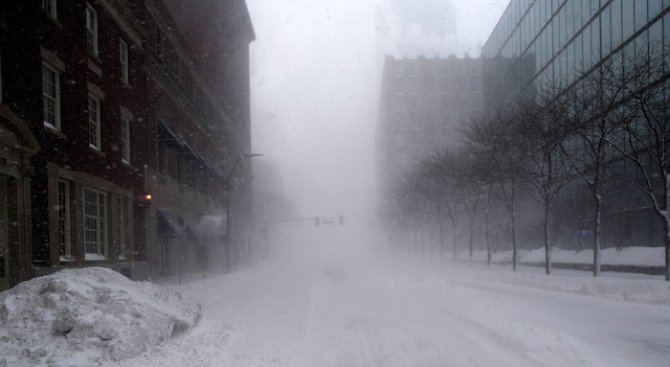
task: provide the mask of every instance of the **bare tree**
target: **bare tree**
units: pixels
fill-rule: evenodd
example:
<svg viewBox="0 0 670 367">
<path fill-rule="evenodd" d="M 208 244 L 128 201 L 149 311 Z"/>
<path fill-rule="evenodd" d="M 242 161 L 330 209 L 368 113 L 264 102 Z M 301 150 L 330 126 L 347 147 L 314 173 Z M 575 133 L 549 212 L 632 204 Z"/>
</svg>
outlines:
<svg viewBox="0 0 670 367">
<path fill-rule="evenodd" d="M 460 214 L 466 209 L 466 202 L 462 184 L 459 177 L 462 165 L 456 152 L 452 150 L 446 149 L 435 153 L 423 162 L 424 169 L 423 170 L 424 174 L 431 179 L 436 193 L 439 198 L 440 212 L 450 220 L 452 231 L 452 242 L 453 260 L 457 261 L 459 257 L 457 232 L 458 230 Z"/>
<path fill-rule="evenodd" d="M 445 199 L 443 203 L 447 213 L 452 221 L 452 226 L 454 233 L 454 244 L 456 240 L 457 211 L 467 214 L 469 231 L 468 242 L 469 262 L 471 263 L 473 258 L 475 227 L 476 220 L 484 194 L 481 175 L 475 162 L 476 156 L 466 149 L 462 148 L 458 150 L 446 150 L 435 154 L 424 163 L 433 170 L 433 175 L 439 177 L 443 195 Z M 458 258 L 458 253 L 454 245 L 454 260 Z"/>
<path fill-rule="evenodd" d="M 466 142 L 479 158 L 480 170 L 484 171 L 487 188 L 487 204 L 485 210 L 485 218 L 488 258 L 489 264 L 491 257 L 489 229 L 489 215 L 491 199 L 491 194 L 495 195 L 503 204 L 509 216 L 511 230 L 512 260 L 513 272 L 517 267 L 517 231 L 516 226 L 517 216 L 516 209 L 517 193 L 525 171 L 525 165 L 528 154 L 527 146 L 519 141 L 518 137 L 519 121 L 514 112 L 508 109 L 501 109 L 473 120 L 465 131 Z"/>
<path fill-rule="evenodd" d="M 670 106 L 666 97 L 668 77 L 665 73 L 665 66 L 661 57 L 650 57 L 646 54 L 633 54 L 625 56 L 621 72 L 615 75 L 611 81 L 614 86 L 625 91 L 627 100 L 618 110 L 628 110 L 636 117 L 629 120 L 622 128 L 624 139 L 622 145 L 615 141 L 610 142 L 618 151 L 638 168 L 639 175 L 634 178 L 634 183 L 648 196 L 655 212 L 662 221 L 664 228 L 665 256 L 665 280 L 670 282 Z"/>
<path fill-rule="evenodd" d="M 568 107 L 566 118 L 568 122 L 568 135 L 561 145 L 561 150 L 570 163 L 575 173 L 586 185 L 593 199 L 593 276 L 599 276 L 601 268 L 601 232 L 602 210 L 607 181 L 606 176 L 611 166 L 610 163 L 618 153 L 614 146 L 620 145 L 622 123 L 632 118 L 630 109 L 620 108 L 625 98 L 625 89 L 620 87 L 621 83 L 612 81 L 618 79 L 620 74 L 611 59 L 600 65 L 583 79 L 579 84 L 562 93 L 558 100 Z"/>
<path fill-rule="evenodd" d="M 559 193 L 572 179 L 571 167 L 561 152 L 560 147 L 566 136 L 566 121 L 568 117 L 568 112 L 562 100 L 556 97 L 555 91 L 548 91 L 540 94 L 535 100 L 526 100 L 518 104 L 515 108 L 516 114 L 519 121 L 519 127 L 516 133 L 516 144 L 523 144 L 529 149 L 524 174 L 525 181 L 532 187 L 532 195 L 543 207 L 543 224 L 545 255 L 545 268 L 546 274 L 551 274 L 551 259 L 550 220 L 551 210 Z"/>
</svg>

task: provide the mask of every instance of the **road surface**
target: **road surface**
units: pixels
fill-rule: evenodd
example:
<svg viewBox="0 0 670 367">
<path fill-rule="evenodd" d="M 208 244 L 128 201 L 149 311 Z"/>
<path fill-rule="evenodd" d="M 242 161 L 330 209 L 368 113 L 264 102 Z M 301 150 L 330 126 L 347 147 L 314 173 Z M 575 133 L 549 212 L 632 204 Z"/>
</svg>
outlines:
<svg viewBox="0 0 670 367">
<path fill-rule="evenodd" d="M 367 258 L 341 255 L 317 258 L 283 259 L 232 274 L 193 281 L 186 287 L 185 296 L 193 297 L 203 304 L 204 316 L 198 327 L 178 339 L 168 342 L 158 350 L 120 364 L 124 366 L 255 366 L 328 367 L 381 366 L 385 367 L 510 366 L 667 366 L 670 359 L 670 306 L 631 302 L 505 283 L 495 283 L 466 276 L 467 272 L 413 262 L 392 261 L 374 261 Z"/>
</svg>

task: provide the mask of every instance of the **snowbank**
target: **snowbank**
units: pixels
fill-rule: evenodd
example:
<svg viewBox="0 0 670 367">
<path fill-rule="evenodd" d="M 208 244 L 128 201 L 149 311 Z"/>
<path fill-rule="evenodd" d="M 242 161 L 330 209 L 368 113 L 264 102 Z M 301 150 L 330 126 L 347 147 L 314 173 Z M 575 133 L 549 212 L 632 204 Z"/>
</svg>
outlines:
<svg viewBox="0 0 670 367">
<path fill-rule="evenodd" d="M 8 365 L 17 366 L 41 364 L 56 366 L 90 366 L 106 360 L 117 361 L 134 357 L 193 327 L 201 317 L 201 305 L 191 305 L 184 301 L 179 293 L 173 290 L 146 282 L 133 282 L 117 272 L 105 268 L 93 267 L 78 269 L 69 269 L 22 283 L 7 291 L 0 293 L 0 366 Z"/>
<path fill-rule="evenodd" d="M 664 247 L 628 247 L 620 250 L 613 248 L 601 249 L 601 264 L 606 265 L 638 266 L 645 267 L 664 267 Z M 552 250 L 552 263 L 575 264 L 582 264 L 587 265 L 593 262 L 593 249 L 585 249 L 578 252 L 571 250 L 565 250 L 555 247 Z M 545 262 L 545 252 L 544 248 L 539 248 L 531 251 L 518 249 L 518 257 L 519 263 L 536 264 Z M 492 262 L 497 263 L 510 263 L 512 260 L 512 251 L 499 251 L 492 254 Z M 478 261 L 487 261 L 486 251 L 477 250 L 473 252 L 473 260 Z M 460 251 L 460 259 L 465 260 L 469 259 L 469 253 L 466 251 Z"/>
<path fill-rule="evenodd" d="M 664 247 L 628 247 L 620 250 L 613 248 L 601 249 L 601 263 L 607 265 L 628 265 L 633 266 L 664 267 Z M 591 264 L 593 261 L 593 249 L 588 249 L 582 250 L 578 252 L 570 250 L 565 250 L 558 248 L 553 248 L 552 253 L 552 262 L 571 264 Z M 545 259 L 544 247 L 532 251 L 521 259 L 521 262 L 530 263 L 544 263 Z"/>
<path fill-rule="evenodd" d="M 670 305 L 670 285 L 662 277 L 638 274 L 622 273 L 611 273 L 598 277 L 594 277 L 588 272 L 573 270 L 567 270 L 555 269 L 550 277 L 546 275 L 543 268 L 522 266 L 517 272 L 511 272 L 509 266 L 497 266 L 489 268 L 484 266 L 477 266 L 467 267 L 463 265 L 451 267 L 449 271 L 459 274 L 458 278 L 481 282 L 488 284 L 511 284 L 549 290 L 582 294 L 615 299 L 625 301 Z"/>
</svg>

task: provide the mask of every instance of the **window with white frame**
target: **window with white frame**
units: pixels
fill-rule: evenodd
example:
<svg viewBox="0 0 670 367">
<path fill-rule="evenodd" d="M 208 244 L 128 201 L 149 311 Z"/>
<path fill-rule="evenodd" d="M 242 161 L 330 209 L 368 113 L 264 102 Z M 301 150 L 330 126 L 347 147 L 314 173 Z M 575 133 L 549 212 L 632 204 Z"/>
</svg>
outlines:
<svg viewBox="0 0 670 367">
<path fill-rule="evenodd" d="M 127 245 L 126 222 L 126 202 L 125 198 L 117 198 L 116 208 L 117 212 L 116 219 L 116 235 L 118 243 L 119 249 L 119 257 L 123 259 L 127 258 Z"/>
<path fill-rule="evenodd" d="M 180 57 L 177 53 L 175 53 L 174 58 L 174 76 L 179 82 L 181 77 L 182 71 L 182 61 Z"/>
<path fill-rule="evenodd" d="M 70 189 L 69 182 L 64 180 L 58 180 L 57 183 L 57 231 L 59 247 L 59 253 L 62 260 L 70 260 L 72 257 L 70 227 Z"/>
<path fill-rule="evenodd" d="M 106 204 L 106 194 L 92 189 L 84 189 L 84 229 L 85 251 L 87 260 L 98 260 L 107 257 L 107 227 Z"/>
<path fill-rule="evenodd" d="M 86 20 L 87 42 L 87 48 L 89 52 L 95 56 L 97 56 L 99 51 L 98 46 L 98 16 L 96 11 L 91 5 L 87 3 L 86 8 Z"/>
<path fill-rule="evenodd" d="M 44 14 L 51 18 L 55 20 L 57 20 L 57 0 L 42 0 L 42 10 Z"/>
<path fill-rule="evenodd" d="M 60 77 L 59 73 L 56 69 L 45 63 L 42 64 L 42 83 L 43 105 L 43 117 L 44 125 L 48 127 L 60 130 Z"/>
<path fill-rule="evenodd" d="M 0 103 L 2 103 L 2 55 L 1 46 L 0 49 Z"/>
<path fill-rule="evenodd" d="M 121 122 L 121 143 L 122 161 L 125 163 L 130 164 L 130 119 L 126 116 L 122 115 Z"/>
<path fill-rule="evenodd" d="M 159 59 L 162 58 L 162 53 L 163 37 L 162 32 L 158 26 L 156 26 L 155 29 L 155 39 L 154 50 L 155 54 Z"/>
<path fill-rule="evenodd" d="M 97 150 L 101 150 L 101 123 L 100 104 L 100 100 L 96 97 L 90 94 L 89 93 L 88 100 L 88 109 L 89 131 L 89 146 Z"/>
<path fill-rule="evenodd" d="M 120 78 L 123 84 L 129 84 L 129 61 L 128 44 L 122 39 L 120 39 L 119 44 L 119 48 L 120 70 Z"/>
</svg>

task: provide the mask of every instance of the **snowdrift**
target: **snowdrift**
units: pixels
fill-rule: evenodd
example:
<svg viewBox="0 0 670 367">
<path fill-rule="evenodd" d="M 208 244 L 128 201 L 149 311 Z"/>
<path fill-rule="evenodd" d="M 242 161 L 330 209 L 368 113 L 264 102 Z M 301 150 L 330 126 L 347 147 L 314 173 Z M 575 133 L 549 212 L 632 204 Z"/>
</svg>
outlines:
<svg viewBox="0 0 670 367">
<path fill-rule="evenodd" d="M 0 293 L 0 366 L 32 365 L 39 364 L 58 366 L 90 366 L 106 360 L 117 361 L 137 356 L 184 332 L 197 324 L 201 316 L 201 306 L 185 303 L 179 292 L 147 282 L 135 282 L 112 270 L 104 268 L 69 269 L 22 283 L 7 291 Z"/>
<path fill-rule="evenodd" d="M 604 265 L 615 265 L 649 267 L 664 267 L 664 247 L 627 247 L 622 249 L 610 248 L 605 248 L 601 250 L 601 263 Z M 556 247 L 552 247 L 552 262 L 554 263 L 590 265 L 593 261 L 593 249 L 584 249 L 578 252 L 573 250 L 566 250 Z M 530 251 L 525 249 L 519 249 L 517 255 L 518 260 L 520 264 L 544 264 L 545 258 L 545 249 L 541 247 Z M 492 253 L 492 263 L 512 263 L 512 251 L 506 250 Z M 488 260 L 486 251 L 476 249 L 473 253 L 473 260 L 481 262 Z M 459 252 L 460 259 L 465 260 L 469 260 L 469 254 L 467 250 Z"/>
</svg>

